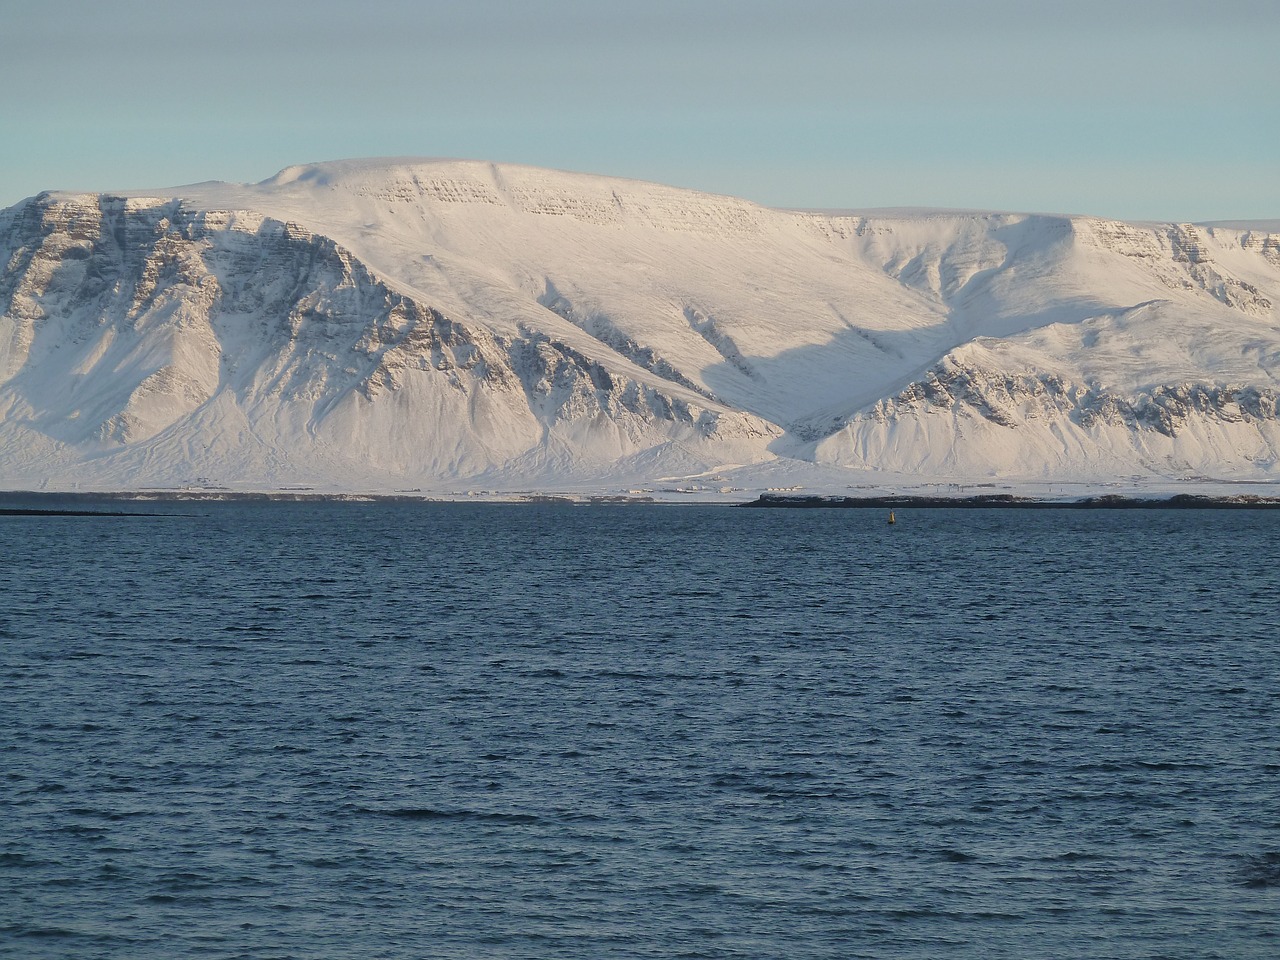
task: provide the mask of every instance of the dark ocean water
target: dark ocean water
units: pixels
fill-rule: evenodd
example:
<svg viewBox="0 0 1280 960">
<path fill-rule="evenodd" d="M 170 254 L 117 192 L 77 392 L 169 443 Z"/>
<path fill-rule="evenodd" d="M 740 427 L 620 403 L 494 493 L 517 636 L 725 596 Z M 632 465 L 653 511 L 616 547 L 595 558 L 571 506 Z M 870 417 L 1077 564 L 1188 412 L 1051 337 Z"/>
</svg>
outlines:
<svg viewBox="0 0 1280 960">
<path fill-rule="evenodd" d="M 939 958 L 1276 958 L 1280 948 L 1280 512 L 901 510 L 892 529 L 878 511 L 278 503 L 161 506 L 161 517 L 0 517 L 0 956 L 32 958 Z"/>
</svg>

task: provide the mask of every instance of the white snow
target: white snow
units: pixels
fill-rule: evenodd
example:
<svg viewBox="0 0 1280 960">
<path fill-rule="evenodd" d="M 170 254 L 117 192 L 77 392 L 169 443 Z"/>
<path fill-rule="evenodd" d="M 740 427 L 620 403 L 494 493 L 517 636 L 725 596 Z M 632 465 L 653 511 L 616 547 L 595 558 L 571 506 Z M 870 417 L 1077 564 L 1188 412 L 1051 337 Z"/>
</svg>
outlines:
<svg viewBox="0 0 1280 960">
<path fill-rule="evenodd" d="M 257 185 L 205 183 L 117 199 L 55 194 L 0 214 L 0 487 L 132 488 L 197 484 L 261 490 L 304 484 L 327 490 L 455 492 L 470 489 L 614 491 L 685 486 L 737 500 L 769 486 L 831 491 L 944 484 L 1109 485 L 1129 477 L 1154 486 L 1276 480 L 1279 431 L 1272 404 L 1280 360 L 1280 231 L 1275 224 L 1137 225 L 1084 217 L 935 210 L 800 212 L 628 180 L 462 160 L 357 160 L 292 167 Z M 1218 390 L 1179 413 L 1183 385 Z M 1252 390 L 1260 399 L 1237 404 L 1231 391 Z"/>
</svg>

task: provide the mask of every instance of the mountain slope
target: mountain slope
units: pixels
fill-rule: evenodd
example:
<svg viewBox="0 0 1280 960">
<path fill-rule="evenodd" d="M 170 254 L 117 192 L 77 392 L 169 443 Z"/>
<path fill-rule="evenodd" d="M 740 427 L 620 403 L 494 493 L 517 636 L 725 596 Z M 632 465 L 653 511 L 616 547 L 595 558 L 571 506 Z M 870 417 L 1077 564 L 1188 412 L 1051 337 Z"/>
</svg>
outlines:
<svg viewBox="0 0 1280 960">
<path fill-rule="evenodd" d="M 190 485 L 444 490 L 460 483 L 548 490 L 720 473 L 746 485 L 782 476 L 854 483 L 869 472 L 929 480 L 1271 477 L 1277 466 L 1276 374 L 1280 366 L 1280 234 L 1265 227 L 1126 224 L 1089 218 L 946 212 L 798 213 L 639 182 L 465 161 L 353 161 L 291 168 L 258 185 L 203 184 L 131 197 L 45 194 L 0 214 L 0 485 L 127 487 Z"/>
</svg>

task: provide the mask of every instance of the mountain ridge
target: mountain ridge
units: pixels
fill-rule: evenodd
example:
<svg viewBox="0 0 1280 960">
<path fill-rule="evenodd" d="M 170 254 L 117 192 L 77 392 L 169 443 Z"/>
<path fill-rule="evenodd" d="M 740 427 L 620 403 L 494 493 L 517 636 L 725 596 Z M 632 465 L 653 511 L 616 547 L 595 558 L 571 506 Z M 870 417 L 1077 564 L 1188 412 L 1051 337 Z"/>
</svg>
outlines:
<svg viewBox="0 0 1280 960">
<path fill-rule="evenodd" d="M 981 212 L 804 213 L 632 180 L 477 161 L 364 161 L 297 165 L 255 185 L 208 183 L 117 196 L 47 192 L 0 213 L 0 486 L 95 484 L 106 488 L 207 483 L 267 488 L 303 483 L 334 490 L 434 489 L 476 484 L 548 490 L 624 487 L 715 475 L 749 490 L 788 476 L 801 483 L 932 482 L 1272 479 L 1279 447 L 1273 401 L 1279 350 L 1280 234 L 1258 225 L 1132 224 L 1093 217 Z"/>
</svg>

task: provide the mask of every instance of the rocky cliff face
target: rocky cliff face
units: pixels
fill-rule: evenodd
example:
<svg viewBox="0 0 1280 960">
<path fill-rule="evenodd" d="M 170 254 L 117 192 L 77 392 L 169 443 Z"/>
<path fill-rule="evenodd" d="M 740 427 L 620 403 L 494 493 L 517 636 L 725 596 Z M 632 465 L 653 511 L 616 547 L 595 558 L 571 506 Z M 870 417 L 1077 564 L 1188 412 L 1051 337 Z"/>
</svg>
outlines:
<svg viewBox="0 0 1280 960">
<path fill-rule="evenodd" d="M 1072 381 L 1050 373 L 1012 373 L 966 367 L 949 358 L 891 398 L 879 401 L 861 418 L 882 424 L 905 416 L 927 416 L 936 411 L 963 412 L 1001 427 L 1014 428 L 1039 420 L 1065 419 L 1087 429 L 1096 425 L 1120 426 L 1132 430 L 1153 430 L 1175 439 L 1193 418 L 1222 423 L 1267 423 L 1277 420 L 1277 391 L 1274 387 L 1191 382 L 1158 385 L 1125 395 L 1099 385 Z"/>
<path fill-rule="evenodd" d="M 1094 479 L 1149 473 L 1178 479 L 1243 478 L 1269 475 L 1280 463 L 1280 390 L 1272 380 L 1251 383 L 1201 379 L 1118 388 L 1080 374 L 1074 376 L 1043 370 L 1002 368 L 990 352 L 961 348 L 893 395 L 833 426 L 816 447 L 818 460 L 864 469 L 908 472 L 922 461 L 956 476 L 1083 477 Z"/>
<path fill-rule="evenodd" d="M 549 462 L 567 472 L 595 469 L 677 441 L 687 445 L 767 438 L 777 432 L 763 422 L 660 379 L 638 379 L 541 331 L 526 328 L 509 337 L 454 318 L 396 289 L 330 238 L 256 213 L 193 209 L 179 200 L 44 195 L 10 212 L 0 231 L 6 267 L 0 278 L 0 406 L 5 424 L 108 459 L 153 441 L 179 440 L 179 473 L 148 480 L 240 479 L 194 448 L 212 425 L 216 435 L 232 421 L 241 445 L 270 451 L 275 480 L 322 483 L 328 475 L 428 481 L 483 473 L 516 462 L 537 465 L 548 447 L 561 449 Z"/>
<path fill-rule="evenodd" d="M 1202 290 L 1226 306 L 1257 316 L 1268 316 L 1274 304 L 1257 287 L 1222 270 L 1216 265 L 1211 241 L 1206 228 L 1185 224 L 1142 227 L 1117 222 L 1082 218 L 1074 226 L 1083 241 L 1138 262 L 1156 279 L 1171 290 Z M 1280 237 L 1266 236 L 1239 240 L 1240 249 L 1256 250 L 1274 264 L 1273 250 Z"/>
</svg>

